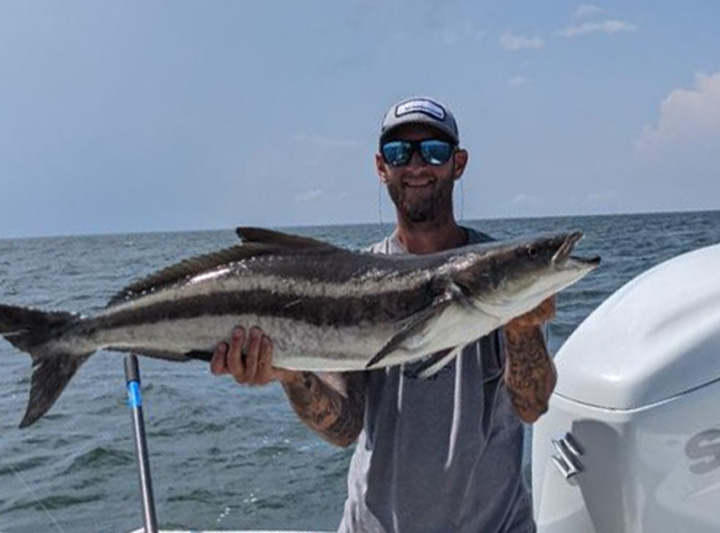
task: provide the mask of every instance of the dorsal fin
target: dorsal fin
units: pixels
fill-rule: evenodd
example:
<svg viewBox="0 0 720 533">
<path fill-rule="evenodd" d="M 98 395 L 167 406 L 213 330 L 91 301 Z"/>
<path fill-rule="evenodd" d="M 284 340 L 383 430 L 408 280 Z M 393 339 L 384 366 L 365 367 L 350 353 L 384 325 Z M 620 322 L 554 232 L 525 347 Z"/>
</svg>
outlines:
<svg viewBox="0 0 720 533">
<path fill-rule="evenodd" d="M 246 243 L 254 243 L 272 245 L 290 248 L 315 248 L 334 249 L 338 251 L 343 249 L 328 243 L 307 237 L 289 234 L 257 227 L 238 227 L 236 230 L 237 235 Z"/>
<path fill-rule="evenodd" d="M 332 251 L 342 251 L 344 250 L 327 243 L 313 239 L 260 228 L 246 227 L 240 227 L 235 231 L 244 242 L 240 245 L 233 246 L 217 251 L 189 258 L 151 274 L 146 277 L 134 282 L 117 293 L 110 299 L 107 305 L 110 306 L 133 299 L 152 291 L 178 283 L 204 272 L 208 272 L 227 264 L 262 255 L 296 253 L 309 249 Z"/>
<path fill-rule="evenodd" d="M 221 250 L 189 258 L 163 269 L 153 273 L 146 277 L 132 283 L 113 296 L 107 304 L 109 306 L 135 298 L 150 291 L 175 284 L 203 272 L 207 272 L 227 264 L 256 256 L 277 252 L 277 248 L 261 244 L 245 243 L 245 244 L 232 246 Z"/>
</svg>

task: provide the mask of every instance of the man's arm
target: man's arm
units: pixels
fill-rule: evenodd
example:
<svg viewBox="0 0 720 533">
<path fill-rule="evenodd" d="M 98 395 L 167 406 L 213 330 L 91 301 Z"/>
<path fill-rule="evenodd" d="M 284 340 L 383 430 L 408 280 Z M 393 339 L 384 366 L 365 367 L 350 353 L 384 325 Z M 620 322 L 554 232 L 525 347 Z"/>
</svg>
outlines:
<svg viewBox="0 0 720 533">
<path fill-rule="evenodd" d="M 281 381 L 292 407 L 301 420 L 326 440 L 335 445 L 346 447 L 355 441 L 362 429 L 364 422 L 365 389 L 364 372 L 344 373 L 337 376 L 344 381 L 347 397 L 325 383 L 318 375 L 310 372 L 296 372 Z"/>
<path fill-rule="evenodd" d="M 272 342 L 259 328 L 251 328 L 248 337 L 246 354 L 242 349 L 245 343 L 245 330 L 236 326 L 229 344 L 223 342 L 218 344 L 211 361 L 211 372 L 216 375 L 231 374 L 238 383 L 249 385 L 262 385 L 276 380 L 281 383 L 290 401 L 291 405 L 302 421 L 326 440 L 338 446 L 346 447 L 356 440 L 364 424 L 365 386 L 365 376 L 363 372 L 327 375 L 327 381 L 339 381 L 346 394 L 329 385 L 314 373 L 292 371 L 273 367 L 271 363 L 273 347 Z"/>
<path fill-rule="evenodd" d="M 522 420 L 527 423 L 533 423 L 547 411 L 549 399 L 557 380 L 555 365 L 549 356 L 540 326 L 555 316 L 555 298 L 551 298 L 532 311 L 513 320 L 505 326 L 507 354 L 507 364 L 504 379 L 515 409 Z"/>
</svg>

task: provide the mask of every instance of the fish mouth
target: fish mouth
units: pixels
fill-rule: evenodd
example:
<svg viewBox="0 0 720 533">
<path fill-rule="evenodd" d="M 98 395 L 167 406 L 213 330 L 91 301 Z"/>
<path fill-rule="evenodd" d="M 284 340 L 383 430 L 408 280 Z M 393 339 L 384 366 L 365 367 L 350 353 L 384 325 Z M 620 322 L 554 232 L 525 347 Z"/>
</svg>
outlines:
<svg viewBox="0 0 720 533">
<path fill-rule="evenodd" d="M 601 261 L 600 256 L 595 256 L 587 258 L 579 257 L 570 255 L 574 249 L 576 244 L 583 238 L 584 234 L 580 231 L 574 231 L 576 232 L 569 233 L 552 258 L 553 264 L 564 264 L 570 259 L 574 263 L 578 263 L 593 268 L 599 265 Z"/>
</svg>

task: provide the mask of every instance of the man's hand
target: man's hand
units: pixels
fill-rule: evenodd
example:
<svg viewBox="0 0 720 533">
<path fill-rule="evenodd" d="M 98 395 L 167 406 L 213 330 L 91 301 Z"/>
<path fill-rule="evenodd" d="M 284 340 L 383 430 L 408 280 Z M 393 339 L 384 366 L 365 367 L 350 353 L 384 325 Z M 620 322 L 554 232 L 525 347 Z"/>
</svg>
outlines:
<svg viewBox="0 0 720 533">
<path fill-rule="evenodd" d="M 213 354 L 210 364 L 211 372 L 215 375 L 231 374 L 238 383 L 249 385 L 263 385 L 275 380 L 286 381 L 300 378 L 300 373 L 273 367 L 271 363 L 272 359 L 273 345 L 271 339 L 263 333 L 261 329 L 256 327 L 251 328 L 247 340 L 247 352 L 243 353 L 246 337 L 245 328 L 238 326 L 233 329 L 230 344 L 223 342 L 218 344 Z"/>
<path fill-rule="evenodd" d="M 524 314 L 517 317 L 508 323 L 505 327 L 515 331 L 540 326 L 554 318 L 556 314 L 556 308 L 555 297 L 553 296 L 547 299 L 534 309 Z"/>
<path fill-rule="evenodd" d="M 272 366 L 273 343 L 257 326 L 250 329 L 246 340 L 246 330 L 238 325 L 233 331 L 230 343 L 222 342 L 217 345 L 210 362 L 211 372 L 215 375 L 231 374 L 238 383 L 249 385 L 263 385 L 277 380 L 281 383 L 294 410 L 301 420 L 329 442 L 341 446 L 349 446 L 357 437 L 363 426 L 365 385 L 363 372 L 353 373 L 353 377 L 338 376 L 345 385 L 347 397 L 325 383 L 315 373 L 287 370 Z M 248 348 L 243 352 L 245 344 Z"/>
</svg>

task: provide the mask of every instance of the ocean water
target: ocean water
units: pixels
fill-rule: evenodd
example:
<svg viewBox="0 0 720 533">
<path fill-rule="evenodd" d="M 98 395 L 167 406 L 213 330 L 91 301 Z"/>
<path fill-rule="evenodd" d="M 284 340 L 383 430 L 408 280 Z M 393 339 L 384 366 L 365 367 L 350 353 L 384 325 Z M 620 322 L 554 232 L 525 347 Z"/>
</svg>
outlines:
<svg viewBox="0 0 720 533">
<path fill-rule="evenodd" d="M 201 361 L 179 364 L 141 358 L 143 393 L 158 521 L 162 528 L 225 529 L 336 529 L 346 494 L 345 477 L 352 449 L 340 449 L 325 443 L 297 420 L 278 384 L 253 388 L 239 387 L 229 377 L 215 378 Z M 130 415 L 126 405 L 122 354 L 100 352 L 85 364 L 48 415 L 27 430 L 16 428 L 25 410 L 30 381 L 30 359 L 0 339 L 0 533 L 37 532 L 126 532 L 143 525 Z M 102 307 L 108 298 L 130 281 L 183 258 L 236 243 L 233 232 L 168 233 L 0 240 L 0 302 L 89 313 Z M 582 229 L 586 236 L 578 248 L 578 254 L 601 255 L 604 261 L 598 270 L 558 296 L 558 315 L 549 328 L 549 348 L 554 354 L 581 321 L 609 295 L 640 272 L 681 253 L 720 242 L 720 212 L 474 221 L 464 222 L 501 239 L 547 231 Z M 365 225 L 304 228 L 295 231 L 357 249 L 383 237 L 390 226 Z"/>
</svg>

